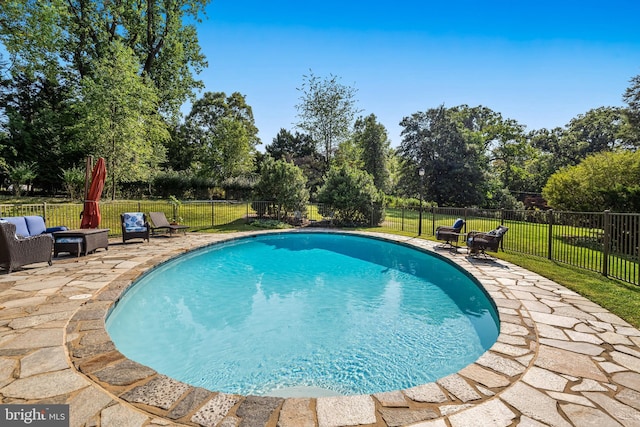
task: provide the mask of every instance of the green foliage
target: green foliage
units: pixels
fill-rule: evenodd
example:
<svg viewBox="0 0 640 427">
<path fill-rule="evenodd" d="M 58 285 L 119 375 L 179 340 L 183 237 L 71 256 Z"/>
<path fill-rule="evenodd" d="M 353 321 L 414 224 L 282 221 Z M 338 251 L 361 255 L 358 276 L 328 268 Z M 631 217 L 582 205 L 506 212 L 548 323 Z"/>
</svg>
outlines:
<svg viewBox="0 0 640 427">
<path fill-rule="evenodd" d="M 301 170 L 293 164 L 283 160 L 274 160 L 268 156 L 263 163 L 259 182 L 256 187 L 256 200 L 272 202 L 275 209 L 271 214 L 277 213 L 279 218 L 285 217 L 290 213 L 297 211 L 305 213 L 307 204 L 309 199 L 309 193 L 305 186 L 306 180 Z"/>
<path fill-rule="evenodd" d="M 62 170 L 62 175 L 61 177 L 64 184 L 71 199 L 82 199 L 84 195 L 85 178 L 85 169 L 81 167 L 76 166 L 71 168 L 65 169 Z"/>
<path fill-rule="evenodd" d="M 473 143 L 468 140 L 480 137 L 480 132 L 470 133 L 465 131 L 454 111 L 450 111 L 442 106 L 438 108 L 416 113 L 403 119 L 401 124 L 404 128 L 401 134 L 403 138 L 398 153 L 402 163 L 402 173 L 401 184 L 404 188 L 405 194 L 413 196 L 424 195 L 425 199 L 434 201 L 439 206 L 465 206 L 482 205 L 486 191 L 486 182 L 485 178 L 486 162 L 479 148 L 480 141 Z M 422 179 L 418 174 L 419 168 L 424 168 L 425 174 Z"/>
<path fill-rule="evenodd" d="M 299 119 L 297 127 L 308 133 L 318 146 L 318 151 L 323 153 L 327 169 L 335 151 L 339 144 L 350 137 L 352 124 L 357 113 L 355 95 L 357 89 L 341 84 L 338 77 L 332 75 L 323 79 L 317 76 L 311 71 L 309 75 L 303 75 L 303 85 L 298 89 L 301 93 L 300 103 L 296 105 Z"/>
<path fill-rule="evenodd" d="M 9 168 L 9 179 L 13 188 L 14 196 L 19 197 L 23 188 L 23 186 L 27 186 L 37 175 L 37 165 L 34 163 L 21 162 Z"/>
<path fill-rule="evenodd" d="M 543 190 L 543 195 L 554 209 L 578 211 L 602 211 L 608 209 L 620 212 L 636 212 L 640 210 L 640 152 L 605 152 L 589 156 L 578 165 L 565 168 L 551 176 Z"/>
<path fill-rule="evenodd" d="M 179 113 L 179 108 L 192 94 L 194 89 L 202 87 L 202 83 L 193 77 L 194 73 L 199 73 L 207 63 L 201 52 L 194 24 L 185 24 L 185 21 L 197 21 L 210 0 L 146 0 L 142 2 L 116 2 L 104 0 L 78 0 L 74 1 L 56 0 L 43 1 L 29 0 L 4 0 L 0 9 L 0 39 L 14 60 L 15 68 L 31 74 L 39 74 L 51 79 L 58 75 L 69 81 L 79 81 L 85 77 L 93 77 L 96 64 L 103 61 L 115 42 L 130 47 L 133 51 L 139 74 L 150 79 L 157 90 L 160 110 L 170 116 Z"/>
<path fill-rule="evenodd" d="M 358 118 L 355 123 L 354 141 L 361 150 L 361 158 L 363 162 L 363 169 L 373 176 L 375 187 L 387 193 L 390 189 L 390 182 L 389 159 L 391 155 L 390 142 L 388 138 L 386 128 L 380 123 L 378 123 L 375 114 L 370 114 L 369 116 Z"/>
<path fill-rule="evenodd" d="M 384 194 L 375 187 L 372 176 L 367 172 L 345 166 L 331 168 L 325 183 L 318 193 L 318 201 L 326 205 L 333 211 L 335 222 L 346 225 L 379 224 L 384 220 Z"/>
<path fill-rule="evenodd" d="M 266 153 L 277 160 L 282 159 L 291 162 L 300 168 L 307 179 L 307 188 L 312 195 L 322 185 L 325 165 L 320 154 L 316 149 L 315 144 L 309 135 L 298 132 L 292 133 L 282 128 L 277 135 L 273 139 L 272 144 L 265 146 Z"/>
<path fill-rule="evenodd" d="M 138 65 L 131 50 L 115 42 L 109 55 L 101 59 L 95 66 L 94 77 L 83 79 L 83 102 L 79 110 L 80 118 L 77 128 L 82 138 L 89 142 L 95 155 L 107 158 L 107 171 L 110 176 L 108 182 L 111 186 L 112 199 L 115 197 L 116 186 L 122 182 L 149 181 L 152 173 L 164 159 L 165 154 L 162 142 L 169 137 L 168 130 L 158 114 L 158 99 L 154 88 L 144 79 L 137 74 Z"/>
<path fill-rule="evenodd" d="M 202 98 L 195 102 L 181 129 L 181 134 L 188 151 L 181 153 L 175 153 L 174 156 L 191 156 L 191 168 L 200 176 L 210 177 L 220 184 L 226 180 L 240 176 L 251 172 L 255 155 L 255 147 L 259 142 L 251 108 L 246 102 L 244 96 L 236 92 L 228 97 L 222 92 L 206 92 Z"/>
<path fill-rule="evenodd" d="M 630 80 L 630 85 L 626 90 L 623 96 L 623 100 L 628 104 L 628 108 L 624 112 L 625 116 L 629 123 L 629 131 L 627 136 L 636 147 L 640 146 L 640 75 L 637 75 Z"/>
</svg>

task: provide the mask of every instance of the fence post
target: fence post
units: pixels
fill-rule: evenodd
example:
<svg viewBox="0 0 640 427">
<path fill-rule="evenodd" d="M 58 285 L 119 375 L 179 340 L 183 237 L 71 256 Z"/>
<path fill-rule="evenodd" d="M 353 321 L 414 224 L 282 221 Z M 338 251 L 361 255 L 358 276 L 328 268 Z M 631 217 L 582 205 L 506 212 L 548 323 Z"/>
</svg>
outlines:
<svg viewBox="0 0 640 427">
<path fill-rule="evenodd" d="M 47 219 L 47 203 L 45 202 L 43 202 L 43 218 L 45 219 L 45 223 Z"/>
<path fill-rule="evenodd" d="M 432 235 L 435 235 L 435 231 L 436 227 L 435 222 L 436 224 L 436 218 L 437 208 L 436 206 L 432 206 L 431 208 L 432 216 Z"/>
<path fill-rule="evenodd" d="M 602 273 L 606 278 L 608 275 L 608 271 L 609 257 L 611 237 L 611 223 L 610 210 L 605 210 L 603 213 L 604 218 L 603 221 L 604 234 L 603 239 L 603 254 Z"/>
<path fill-rule="evenodd" d="M 401 231 L 404 231 L 404 227 L 405 213 L 405 207 L 403 204 L 401 212 Z"/>
<path fill-rule="evenodd" d="M 248 224 L 249 222 L 249 202 L 246 202 L 246 217 L 245 215 L 246 220 L 245 223 Z"/>
<path fill-rule="evenodd" d="M 214 210 L 215 204 L 213 200 L 210 201 L 211 205 L 211 227 L 214 227 L 215 225 L 215 208 Z"/>
<path fill-rule="evenodd" d="M 552 252 L 553 227 L 554 220 L 553 209 L 548 210 L 548 222 L 549 226 L 548 231 L 548 254 L 547 258 L 550 260 L 553 260 Z"/>
</svg>

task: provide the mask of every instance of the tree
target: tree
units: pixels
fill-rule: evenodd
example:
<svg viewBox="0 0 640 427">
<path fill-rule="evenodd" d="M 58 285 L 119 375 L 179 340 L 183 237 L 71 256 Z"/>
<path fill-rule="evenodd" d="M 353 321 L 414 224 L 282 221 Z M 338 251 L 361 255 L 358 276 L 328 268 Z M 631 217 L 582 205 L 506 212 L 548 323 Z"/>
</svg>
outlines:
<svg viewBox="0 0 640 427">
<path fill-rule="evenodd" d="M 628 104 L 628 108 L 624 110 L 625 115 L 629 123 L 630 128 L 628 137 L 636 146 L 640 145 L 640 75 L 637 75 L 630 80 L 631 85 L 626 90 L 623 96 L 623 100 Z"/>
<path fill-rule="evenodd" d="M 100 0 L 5 0 L 0 11 L 0 39 L 13 59 L 16 70 L 43 75 L 50 79 L 55 76 L 79 83 L 84 77 L 92 77 L 96 65 L 106 56 L 110 55 L 112 44 L 117 42 L 132 49 L 137 59 L 139 75 L 150 79 L 154 84 L 158 94 L 158 106 L 161 111 L 175 116 L 183 102 L 193 95 L 193 90 L 202 87 L 202 83 L 193 77 L 206 66 L 205 58 L 201 53 L 194 24 L 184 22 L 198 22 L 209 0 L 142 0 L 135 2 L 128 2 Z"/>
<path fill-rule="evenodd" d="M 391 151 L 390 144 L 385 126 L 378 122 L 374 113 L 366 117 L 361 117 L 356 120 L 355 126 L 354 139 L 357 145 L 361 146 L 364 169 L 373 176 L 375 186 L 384 192 L 388 192 L 390 188 L 390 175 L 388 163 Z"/>
<path fill-rule="evenodd" d="M 591 212 L 609 209 L 620 212 L 637 212 L 640 208 L 640 152 L 621 151 L 623 152 L 603 152 L 591 155 L 577 165 L 567 167 L 553 174 L 549 179 L 543 190 L 543 194 L 549 204 L 556 209 Z"/>
<path fill-rule="evenodd" d="M 293 163 L 301 169 L 307 180 L 306 185 L 310 192 L 316 192 L 323 182 L 324 166 L 321 155 L 316 149 L 315 143 L 309 135 L 298 132 L 293 134 L 285 129 L 281 129 L 277 135 L 273 138 L 272 143 L 265 147 L 265 152 L 276 160 L 282 159 Z"/>
<path fill-rule="evenodd" d="M 325 184 L 318 193 L 318 201 L 334 212 L 335 219 L 338 223 L 349 224 L 380 224 L 384 219 L 384 194 L 375 187 L 372 176 L 367 172 L 346 166 L 330 168 Z"/>
<path fill-rule="evenodd" d="M 21 194 L 23 187 L 27 187 L 27 192 L 29 185 L 37 175 L 37 165 L 34 163 L 21 162 L 16 165 L 9 168 L 9 179 L 13 188 L 14 195 L 18 198 Z"/>
<path fill-rule="evenodd" d="M 422 191 L 440 206 L 461 206 L 482 205 L 486 193 L 484 173 L 477 145 L 467 143 L 459 125 L 450 111 L 442 106 L 438 108 L 416 113 L 409 117 L 405 117 L 400 123 L 404 128 L 401 134 L 403 138 L 398 153 L 402 163 L 402 184 L 406 193 L 417 196 Z M 419 179 L 418 172 L 419 168 L 424 168 L 425 172 L 424 179 Z M 419 187 L 424 184 L 424 189 Z"/>
<path fill-rule="evenodd" d="M 338 77 L 331 75 L 327 78 L 322 79 L 311 72 L 308 76 L 304 74 L 302 86 L 298 89 L 301 93 L 300 102 L 296 107 L 300 119 L 296 126 L 309 134 L 318 146 L 318 151 L 324 154 L 326 168 L 328 169 L 333 154 L 340 142 L 349 138 L 354 118 L 357 113 L 355 95 L 357 89 L 339 83 Z"/>
<path fill-rule="evenodd" d="M 579 115 L 571 120 L 563 137 L 568 138 L 566 145 L 573 147 L 575 151 L 574 155 L 577 161 L 586 158 L 588 155 L 604 151 L 614 151 L 618 149 L 631 149 L 635 147 L 632 141 L 628 140 L 629 132 L 629 124 L 627 116 L 624 113 L 624 109 L 617 107 L 600 107 L 600 108 L 589 110 L 587 113 Z"/>
<path fill-rule="evenodd" d="M 85 140 L 90 142 L 92 153 L 106 158 L 108 175 L 110 175 L 111 197 L 115 199 L 116 188 L 121 182 L 149 181 L 152 173 L 164 159 L 165 151 L 161 142 L 167 139 L 169 135 L 165 124 L 158 114 L 157 98 L 154 88 L 143 78 L 137 74 L 138 64 L 130 49 L 116 42 L 112 47 L 110 55 L 103 58 L 95 67 L 94 77 L 84 77 L 83 82 L 83 101 L 81 105 L 78 129 Z"/>
<path fill-rule="evenodd" d="M 195 102 L 181 130 L 187 149 L 183 155 L 192 155 L 191 162 L 192 168 L 199 176 L 211 176 L 220 184 L 225 180 L 231 179 L 248 172 L 253 164 L 253 160 L 255 153 L 255 146 L 260 143 L 254 121 L 251 107 L 247 104 L 243 95 L 235 93 L 228 97 L 224 92 L 206 92 L 203 97 Z"/>
<path fill-rule="evenodd" d="M 309 198 L 309 191 L 305 188 L 306 180 L 301 169 L 292 163 L 285 160 L 274 160 L 272 157 L 268 156 L 263 160 L 260 179 L 256 188 L 256 197 L 260 200 L 273 202 L 276 210 L 281 217 L 285 217 L 290 213 L 295 211 L 306 212 L 306 208 Z"/>
</svg>

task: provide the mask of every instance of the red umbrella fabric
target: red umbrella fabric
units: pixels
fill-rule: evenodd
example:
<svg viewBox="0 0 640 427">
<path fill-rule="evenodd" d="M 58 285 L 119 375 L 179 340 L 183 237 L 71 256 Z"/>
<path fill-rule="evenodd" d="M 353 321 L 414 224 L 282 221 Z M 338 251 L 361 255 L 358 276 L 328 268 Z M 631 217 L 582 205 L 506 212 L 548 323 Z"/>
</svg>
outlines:
<svg viewBox="0 0 640 427">
<path fill-rule="evenodd" d="M 84 208 L 80 228 L 84 229 L 91 228 L 98 228 L 100 223 L 101 217 L 98 202 L 100 199 L 104 186 L 106 178 L 106 168 L 104 158 L 99 158 L 94 167 L 92 173 L 91 183 L 87 197 L 84 203 Z"/>
</svg>

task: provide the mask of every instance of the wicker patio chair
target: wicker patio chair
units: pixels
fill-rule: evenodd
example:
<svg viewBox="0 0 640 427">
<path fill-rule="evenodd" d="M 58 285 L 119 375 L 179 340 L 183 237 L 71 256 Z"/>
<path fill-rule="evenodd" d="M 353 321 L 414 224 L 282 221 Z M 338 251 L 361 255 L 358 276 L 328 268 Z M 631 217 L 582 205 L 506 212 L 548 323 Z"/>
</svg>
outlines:
<svg viewBox="0 0 640 427">
<path fill-rule="evenodd" d="M 47 262 L 49 266 L 52 264 L 52 254 L 54 242 L 53 238 L 51 234 L 44 234 L 28 237 L 18 237 L 16 234 L 16 228 L 15 224 L 8 222 L 0 222 L 0 267 L 5 269 L 10 273 L 16 269 L 29 264 L 41 262 Z"/>
<path fill-rule="evenodd" d="M 468 253 L 473 257 L 477 257 L 481 255 L 485 257 L 489 257 L 486 253 L 486 251 L 498 252 L 501 243 L 504 236 L 509 229 L 503 226 L 498 226 L 496 229 L 489 232 L 484 232 L 472 231 L 467 234 L 467 241 Z"/>
<path fill-rule="evenodd" d="M 132 212 L 130 213 L 125 213 L 121 214 L 121 225 L 123 242 L 124 244 L 128 240 L 137 238 L 149 241 L 150 226 L 146 219 L 146 215 L 141 212 Z"/>
<path fill-rule="evenodd" d="M 448 245 L 453 248 L 457 247 L 458 242 L 461 235 L 462 228 L 465 226 L 465 222 L 462 218 L 458 218 L 452 226 L 438 226 L 435 233 L 436 239 L 445 242 L 443 245 Z M 455 245 L 452 243 L 454 241 Z"/>
</svg>

